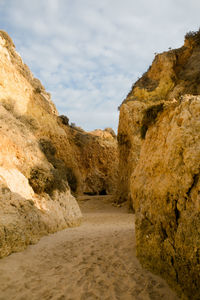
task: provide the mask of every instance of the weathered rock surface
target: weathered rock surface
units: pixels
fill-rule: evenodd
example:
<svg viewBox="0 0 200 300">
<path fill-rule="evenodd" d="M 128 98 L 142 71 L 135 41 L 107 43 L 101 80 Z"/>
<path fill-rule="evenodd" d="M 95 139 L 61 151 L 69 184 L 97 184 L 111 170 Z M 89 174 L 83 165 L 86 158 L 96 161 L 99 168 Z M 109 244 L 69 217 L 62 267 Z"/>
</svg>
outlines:
<svg viewBox="0 0 200 300">
<path fill-rule="evenodd" d="M 186 36 L 185 45 L 181 48 L 157 55 L 152 65 L 142 78 L 138 80 L 121 106 L 120 111 L 120 120 L 118 134 L 120 157 L 120 187 L 122 191 L 120 195 L 120 202 L 130 197 L 136 213 L 136 232 L 137 254 L 142 264 L 147 268 L 163 276 L 178 292 L 184 299 L 200 299 L 200 262 L 199 258 L 200 252 L 200 183 L 199 179 L 200 165 L 200 96 L 193 96 L 199 94 L 200 58 L 200 32 L 195 34 L 191 33 Z M 186 95 L 190 93 L 195 95 Z"/>
<path fill-rule="evenodd" d="M 196 95 L 200 94 L 200 32 L 196 33 L 190 33 L 186 35 L 185 43 L 183 47 L 156 55 L 154 61 L 147 71 L 133 86 L 127 97 L 123 102 L 120 108 L 120 114 L 118 131 L 119 151 L 119 170 L 120 168 L 119 182 L 118 201 L 122 202 L 131 198 L 130 191 L 130 175 L 136 166 L 139 156 L 141 144 L 141 141 L 145 134 L 147 129 L 156 118 L 157 113 L 162 110 L 162 105 L 163 101 L 175 101 L 185 94 L 191 94 Z M 151 121 L 147 115 L 152 113 L 147 110 L 157 110 L 157 112 L 153 112 L 154 116 Z"/>
<path fill-rule="evenodd" d="M 39 80 L 34 77 L 17 52 L 11 39 L 5 32 L 0 31 L 0 257 L 7 255 L 12 252 L 23 249 L 26 245 L 37 241 L 42 235 L 57 231 L 69 226 L 79 225 L 81 220 L 81 212 L 72 194 L 88 192 L 97 194 L 101 192 L 111 193 L 115 190 L 117 174 L 111 170 L 115 167 L 112 161 L 108 168 L 106 163 L 111 161 L 110 148 L 114 151 L 113 156 L 117 154 L 117 141 L 109 132 L 107 137 L 98 136 L 93 133 L 87 133 L 73 126 L 69 126 L 67 117 L 59 117 L 56 109 L 51 99 L 50 94 L 46 92 Z M 92 178 L 96 175 L 96 181 Z"/>
<path fill-rule="evenodd" d="M 50 163 L 42 148 L 42 137 L 46 138 L 52 133 L 64 136 L 64 132 L 57 124 L 57 113 L 55 107 L 39 81 L 35 79 L 29 70 L 23 63 L 20 57 L 15 51 L 13 43 L 5 33 L 1 31 L 0 36 L 0 150 L 0 257 L 7 255 L 14 251 L 18 251 L 24 249 L 29 243 L 34 243 L 43 235 L 71 226 L 80 225 L 81 213 L 75 199 L 71 194 L 66 177 L 62 176 L 65 167 L 63 162 L 56 161 L 59 165 L 57 169 Z"/>
<path fill-rule="evenodd" d="M 75 169 L 77 181 L 77 187 L 75 191 L 78 195 L 84 194 L 97 195 L 115 194 L 118 180 L 118 146 L 116 137 L 112 131 L 108 129 L 102 130 L 97 130 L 90 132 L 86 132 L 82 130 L 78 127 L 64 126 L 64 129 L 68 137 L 70 145 L 73 150 L 73 159 L 77 166 Z"/>
<path fill-rule="evenodd" d="M 81 194 L 99 195 L 114 194 L 116 193 L 116 189 L 118 177 L 118 148 L 117 141 L 116 137 L 114 133 L 111 129 L 107 129 L 103 130 L 95 130 L 91 132 L 85 133 L 87 132 L 74 131 L 71 136 L 76 147 L 75 151 L 76 155 L 76 160 L 78 164 L 81 175 L 81 182 L 78 193 Z"/>
</svg>

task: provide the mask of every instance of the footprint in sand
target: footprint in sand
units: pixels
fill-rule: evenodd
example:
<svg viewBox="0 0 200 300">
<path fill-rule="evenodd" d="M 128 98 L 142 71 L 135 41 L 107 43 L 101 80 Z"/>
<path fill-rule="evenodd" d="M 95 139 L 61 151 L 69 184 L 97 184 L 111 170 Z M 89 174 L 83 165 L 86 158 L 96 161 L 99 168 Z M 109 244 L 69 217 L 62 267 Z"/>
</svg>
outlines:
<svg viewBox="0 0 200 300">
<path fill-rule="evenodd" d="M 95 200 L 88 200 L 86 208 L 83 200 L 81 203 L 82 210 L 85 215 L 83 225 L 77 228 L 69 229 L 41 239 L 39 243 L 30 247 L 23 252 L 17 254 L 13 254 L 6 258 L 0 260 L 0 270 L 2 270 L 0 278 L 0 300 L 44 300 L 48 299 L 57 300 L 144 300 L 178 300 L 177 296 L 172 292 L 163 280 L 143 269 L 140 265 L 135 256 L 134 223 L 134 215 L 128 214 L 125 207 L 121 208 L 117 208 L 112 206 L 111 202 L 107 201 L 102 202 L 100 207 L 99 202 L 103 199 L 95 197 Z M 101 206 L 101 213 L 97 212 Z"/>
</svg>

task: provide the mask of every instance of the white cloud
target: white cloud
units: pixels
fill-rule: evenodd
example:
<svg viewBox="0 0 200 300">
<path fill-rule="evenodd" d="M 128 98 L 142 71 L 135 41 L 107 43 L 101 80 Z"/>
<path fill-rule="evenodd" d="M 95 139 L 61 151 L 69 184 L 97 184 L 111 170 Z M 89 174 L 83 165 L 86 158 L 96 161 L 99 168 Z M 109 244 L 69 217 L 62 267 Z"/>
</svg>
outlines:
<svg viewBox="0 0 200 300">
<path fill-rule="evenodd" d="M 200 2 L 196 0 L 167 0 L 162 2 L 158 0 L 134 0 L 103 0 L 99 1 L 89 0 L 35 0 L 31 2 L 26 0 L 0 0 L 0 16 L 1 28 L 8 31 L 16 44 L 18 50 L 35 75 L 40 78 L 45 87 L 52 93 L 52 98 L 58 108 L 60 113 L 69 116 L 71 121 L 89 130 L 99 127 L 104 128 L 110 126 L 117 128 L 118 115 L 117 108 L 129 91 L 133 82 L 146 70 L 151 63 L 155 52 L 160 52 L 166 50 L 170 47 L 178 47 L 182 45 L 185 32 L 192 30 L 197 30 L 199 26 L 199 18 Z"/>
</svg>

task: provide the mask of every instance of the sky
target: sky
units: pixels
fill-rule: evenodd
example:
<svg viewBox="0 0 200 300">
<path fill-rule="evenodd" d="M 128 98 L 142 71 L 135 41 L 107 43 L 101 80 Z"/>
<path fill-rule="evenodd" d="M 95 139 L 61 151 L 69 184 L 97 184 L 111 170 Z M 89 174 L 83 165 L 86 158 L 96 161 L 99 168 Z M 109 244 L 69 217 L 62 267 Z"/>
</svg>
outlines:
<svg viewBox="0 0 200 300">
<path fill-rule="evenodd" d="M 46 89 L 50 93 L 59 113 L 68 116 L 71 122 L 87 130 L 110 127 L 117 131 L 119 114 L 118 107 L 127 95 L 132 85 L 147 69 L 151 63 L 156 53 L 166 51 L 169 47 L 177 48 L 183 45 L 185 32 L 198 30 L 200 26 L 199 14 L 200 10 L 200 0 L 194 0 L 118 0 L 0 0 L 0 29 L 5 30 L 12 38 L 24 62 L 29 66 L 35 77 L 39 78 Z"/>
</svg>

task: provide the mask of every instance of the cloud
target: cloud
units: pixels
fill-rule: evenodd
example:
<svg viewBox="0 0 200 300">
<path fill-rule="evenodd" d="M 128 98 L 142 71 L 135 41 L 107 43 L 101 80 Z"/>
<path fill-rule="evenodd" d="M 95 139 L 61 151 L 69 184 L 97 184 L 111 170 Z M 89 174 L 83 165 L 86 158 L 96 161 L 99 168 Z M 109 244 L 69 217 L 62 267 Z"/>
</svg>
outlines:
<svg viewBox="0 0 200 300">
<path fill-rule="evenodd" d="M 117 128 L 118 116 L 117 108 L 126 96 L 135 80 L 146 70 L 153 60 L 154 52 L 161 52 L 171 47 L 179 47 L 183 44 L 184 34 L 190 30 L 197 30 L 199 26 L 199 14 L 200 4 L 198 0 L 166 0 L 161 4 L 160 0 L 142 0 L 138 1 L 128 0 L 103 0 L 99 1 L 89 0 L 35 0 L 31 2 L 26 0 L 0 0 L 0 16 L 1 28 L 9 32 L 15 43 L 18 51 L 34 73 L 42 82 L 47 90 L 51 92 L 53 100 L 61 114 L 66 114 L 70 120 L 88 130 L 109 127 Z"/>
</svg>

